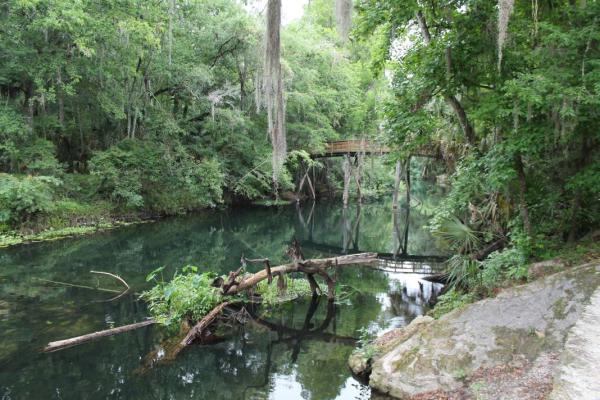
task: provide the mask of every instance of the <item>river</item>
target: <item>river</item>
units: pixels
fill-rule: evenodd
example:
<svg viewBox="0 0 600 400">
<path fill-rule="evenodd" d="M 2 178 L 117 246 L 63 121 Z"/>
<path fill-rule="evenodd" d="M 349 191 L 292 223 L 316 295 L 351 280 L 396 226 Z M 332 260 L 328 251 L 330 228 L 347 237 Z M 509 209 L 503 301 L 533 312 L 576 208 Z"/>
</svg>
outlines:
<svg viewBox="0 0 600 400">
<path fill-rule="evenodd" d="M 89 236 L 13 247 L 0 251 L 0 399 L 303 399 L 369 399 L 371 390 L 351 377 L 346 362 L 363 331 L 377 334 L 406 324 L 429 308 L 439 288 L 419 279 L 422 275 L 406 272 L 413 268 L 428 268 L 437 266 L 427 258 L 441 254 L 424 227 L 439 191 L 434 187 L 422 187 L 423 196 L 414 195 L 406 229 L 406 207 L 393 216 L 390 201 L 376 201 L 342 210 L 338 202 L 320 202 L 274 208 L 251 208 L 208 211 L 94 234 Z M 153 326 L 49 354 L 40 353 L 40 349 L 48 342 L 142 320 L 149 315 L 144 304 L 134 293 L 111 301 L 113 293 L 54 284 L 47 280 L 118 289 L 118 284 L 110 279 L 89 274 L 90 269 L 120 274 L 138 294 L 151 285 L 145 281 L 146 274 L 163 265 L 165 279 L 187 264 L 197 265 L 201 271 L 209 270 L 223 273 L 238 267 L 241 254 L 250 257 L 269 257 L 274 265 L 285 260 L 284 251 L 293 238 L 299 239 L 306 257 L 366 251 L 400 254 L 401 262 L 381 261 L 379 269 L 353 267 L 338 272 L 339 294 L 336 303 L 328 303 L 327 298 L 298 300 L 276 310 L 255 309 L 263 323 L 232 324 L 218 328 L 219 341 L 210 345 L 195 345 L 184 350 L 174 361 L 148 367 L 145 356 L 153 351 L 161 352 L 160 344 L 166 334 L 160 327 Z"/>
</svg>

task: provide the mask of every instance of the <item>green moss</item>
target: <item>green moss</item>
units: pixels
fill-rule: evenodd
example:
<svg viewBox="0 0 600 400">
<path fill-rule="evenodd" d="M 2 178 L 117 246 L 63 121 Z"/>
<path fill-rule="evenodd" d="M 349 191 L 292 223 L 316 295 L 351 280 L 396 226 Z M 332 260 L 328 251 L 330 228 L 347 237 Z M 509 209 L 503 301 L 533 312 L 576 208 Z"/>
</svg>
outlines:
<svg viewBox="0 0 600 400">
<path fill-rule="evenodd" d="M 401 358 L 394 363 L 393 365 L 396 371 L 403 369 L 414 362 L 418 357 L 418 354 L 420 350 L 420 346 L 414 346 L 408 351 L 404 354 L 403 354 Z"/>
<path fill-rule="evenodd" d="M 88 225 L 84 226 L 75 226 L 56 229 L 50 228 L 33 234 L 19 235 L 18 233 L 14 232 L 4 235 L 0 235 L 0 248 L 26 243 L 31 243 L 35 242 L 56 240 L 76 236 L 89 234 L 104 230 L 127 226 L 143 222 L 143 221 L 126 222 L 118 221 L 111 222 L 104 222 L 96 224 L 92 226 Z"/>
<path fill-rule="evenodd" d="M 497 348 L 491 351 L 490 355 L 505 362 L 510 362 L 516 354 L 521 354 L 531 361 L 538 357 L 548 343 L 545 337 L 532 334 L 531 329 L 513 329 L 505 327 L 495 327 L 493 330 L 496 337 L 495 341 Z"/>
<path fill-rule="evenodd" d="M 296 299 L 302 297 L 306 297 L 311 296 L 312 293 L 309 282 L 305 279 L 292 279 L 285 276 L 283 278 L 286 282 L 286 289 L 282 291 L 279 290 L 277 286 L 277 280 L 280 278 L 275 278 L 270 285 L 267 281 L 263 281 L 258 284 L 255 292 L 260 295 L 262 303 L 268 306 L 271 306 Z"/>
<path fill-rule="evenodd" d="M 559 298 L 553 305 L 552 310 L 553 308 L 553 314 L 555 319 L 562 319 L 566 318 L 567 314 L 566 308 L 567 304 L 567 302 L 565 298 Z"/>
</svg>

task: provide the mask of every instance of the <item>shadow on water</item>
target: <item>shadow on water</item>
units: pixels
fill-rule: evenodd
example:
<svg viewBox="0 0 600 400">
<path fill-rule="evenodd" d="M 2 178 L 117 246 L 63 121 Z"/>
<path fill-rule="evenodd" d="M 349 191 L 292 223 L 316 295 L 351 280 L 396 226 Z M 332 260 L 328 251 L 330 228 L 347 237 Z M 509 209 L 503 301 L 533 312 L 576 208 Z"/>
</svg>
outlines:
<svg viewBox="0 0 600 400">
<path fill-rule="evenodd" d="M 409 216 L 394 219 L 389 202 L 378 202 L 344 210 L 336 204 L 323 203 L 264 209 L 213 211 L 100 233 L 91 236 L 0 250 L 0 395 L 1 399 L 161 399 L 165 398 L 234 399 L 369 399 L 370 391 L 350 376 L 345 363 L 363 329 L 378 333 L 405 325 L 428 309 L 440 290 L 440 286 L 418 279 L 423 275 L 399 271 L 398 265 L 412 266 L 410 271 L 425 272 L 422 268 L 434 270 L 439 253 L 423 226 L 428 220 L 427 193 L 420 207 L 412 208 Z M 119 289 L 110 279 L 99 278 L 89 273 L 91 269 L 114 272 L 125 278 L 136 292 L 149 288 L 144 276 L 156 267 L 166 265 L 165 279 L 186 264 L 196 264 L 203 270 L 226 272 L 238 265 L 241 253 L 249 257 L 269 257 L 275 263 L 285 261 L 284 251 L 294 236 L 301 240 L 306 257 L 362 251 L 397 254 L 397 260 L 381 260 L 380 269 L 353 267 L 339 271 L 340 295 L 334 304 L 322 298 L 295 301 L 275 310 L 254 309 L 254 322 L 220 328 L 219 333 L 225 340 L 209 346 L 193 346 L 180 354 L 172 363 L 152 369 L 144 375 L 136 374 L 145 355 L 158 348 L 166 333 L 158 327 L 150 327 L 50 354 L 40 354 L 39 349 L 47 342 L 139 320 L 148 315 L 145 305 L 132 294 L 111 302 L 98 302 L 112 297 L 111 293 L 47 284 L 43 279 Z M 394 221 L 409 221 L 409 226 L 397 227 Z M 407 261 L 407 257 L 424 257 Z M 396 231 L 408 233 L 399 237 Z"/>
</svg>

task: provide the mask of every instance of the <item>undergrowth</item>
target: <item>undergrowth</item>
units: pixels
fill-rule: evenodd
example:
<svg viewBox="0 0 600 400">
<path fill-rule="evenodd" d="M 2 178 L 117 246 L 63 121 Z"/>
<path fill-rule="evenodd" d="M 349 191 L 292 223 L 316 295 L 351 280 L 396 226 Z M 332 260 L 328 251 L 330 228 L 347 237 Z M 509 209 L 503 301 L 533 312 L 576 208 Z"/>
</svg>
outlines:
<svg viewBox="0 0 600 400">
<path fill-rule="evenodd" d="M 471 293 L 462 293 L 458 291 L 454 288 L 452 288 L 446 293 L 440 297 L 435 307 L 428 313 L 432 316 L 437 319 L 446 314 L 456 309 L 461 308 L 475 301 L 475 294 Z"/>
<path fill-rule="evenodd" d="M 221 288 L 213 287 L 212 284 L 217 275 L 211 272 L 197 273 L 198 268 L 194 266 L 185 266 L 181 272 L 176 272 L 174 276 L 170 281 L 166 282 L 163 275 L 164 267 L 159 268 L 151 272 L 146 278 L 147 282 L 156 281 L 156 286 L 142 293 L 140 297 L 148 303 L 151 314 L 159 324 L 172 328 L 176 328 L 182 320 L 187 319 L 194 321 L 200 320 L 219 304 L 226 300 Z M 281 292 L 278 288 L 276 280 L 270 284 L 266 281 L 259 282 L 254 293 L 261 296 L 261 303 L 267 306 L 273 306 L 299 298 L 312 295 L 310 285 L 305 279 L 294 279 L 285 276 L 287 288 Z M 251 300 L 244 294 L 232 296 L 226 296 L 227 300 L 238 300 L 242 302 Z"/>
<path fill-rule="evenodd" d="M 171 281 L 165 282 L 162 278 L 163 267 L 151 272 L 147 277 L 147 281 L 156 280 L 157 284 L 149 290 L 142 293 L 141 298 L 148 302 L 150 312 L 157 322 L 168 327 L 175 327 L 185 318 L 199 320 L 207 314 L 224 299 L 220 289 L 211 285 L 216 275 L 210 272 L 198 274 L 195 266 L 186 266 L 182 273 L 176 273 Z M 160 279 L 157 279 L 160 273 Z"/>
<path fill-rule="evenodd" d="M 295 279 L 284 276 L 287 286 L 284 291 L 280 291 L 277 286 L 277 278 L 270 284 L 266 281 L 260 281 L 256 288 L 256 294 L 260 294 L 262 304 L 269 306 L 273 306 L 285 302 L 293 300 L 297 298 L 310 296 L 312 292 L 308 281 L 304 279 Z"/>
</svg>

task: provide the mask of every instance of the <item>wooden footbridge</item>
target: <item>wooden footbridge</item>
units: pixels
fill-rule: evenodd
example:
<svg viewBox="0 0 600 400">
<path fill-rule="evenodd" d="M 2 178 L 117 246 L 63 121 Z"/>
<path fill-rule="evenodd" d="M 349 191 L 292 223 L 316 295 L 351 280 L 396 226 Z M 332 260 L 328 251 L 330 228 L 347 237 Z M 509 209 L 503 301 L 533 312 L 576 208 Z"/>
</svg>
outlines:
<svg viewBox="0 0 600 400">
<path fill-rule="evenodd" d="M 314 158 L 337 157 L 348 155 L 353 156 L 358 154 L 371 155 L 383 155 L 391 152 L 390 147 L 381 144 L 377 142 L 363 139 L 349 139 L 351 140 L 334 141 L 326 142 L 324 151 L 320 152 L 315 152 L 310 155 Z"/>
<path fill-rule="evenodd" d="M 326 142 L 323 150 L 311 152 L 310 156 L 314 159 L 319 158 L 344 157 L 342 165 L 344 176 L 343 205 L 347 207 L 349 199 L 349 189 L 351 181 L 354 180 L 356 188 L 358 201 L 360 204 L 362 197 L 361 190 L 362 168 L 363 160 L 365 156 L 381 156 L 392 152 L 392 149 L 388 146 L 373 140 L 363 139 L 347 139 L 349 140 L 332 141 Z M 396 169 L 394 191 L 394 209 L 397 209 L 397 193 L 402 171 L 404 171 L 407 187 L 410 187 L 410 156 L 417 156 L 441 158 L 440 148 L 426 147 L 410 155 L 403 163 L 397 160 Z M 301 166 L 300 178 L 298 186 L 297 193 L 301 193 L 305 183 L 307 183 L 311 197 L 315 199 L 314 176 L 314 170 L 312 180 L 310 174 L 310 167 L 306 166 Z"/>
</svg>

